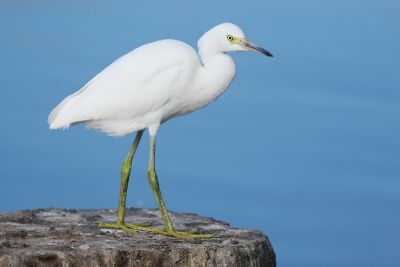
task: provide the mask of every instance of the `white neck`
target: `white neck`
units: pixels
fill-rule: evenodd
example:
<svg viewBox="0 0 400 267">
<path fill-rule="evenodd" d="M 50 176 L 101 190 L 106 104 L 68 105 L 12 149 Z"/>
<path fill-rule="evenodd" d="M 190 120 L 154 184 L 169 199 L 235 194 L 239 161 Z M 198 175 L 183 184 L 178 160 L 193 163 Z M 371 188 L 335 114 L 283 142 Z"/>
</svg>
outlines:
<svg viewBox="0 0 400 267">
<path fill-rule="evenodd" d="M 236 73 L 235 69 L 235 65 L 231 57 L 224 53 L 204 53 L 204 50 L 199 52 L 201 59 L 201 64 L 199 64 L 196 80 L 193 82 L 193 86 L 189 86 L 185 92 L 191 97 L 187 98 L 183 98 L 185 108 L 180 110 L 177 114 L 185 114 L 199 109 L 209 104 L 218 98 L 228 87 L 234 78 Z"/>
<path fill-rule="evenodd" d="M 233 60 L 228 54 L 219 52 L 217 53 L 210 50 L 200 50 L 199 53 L 201 60 L 202 64 L 202 68 L 200 78 L 203 82 L 202 83 L 202 89 L 210 98 L 211 102 L 214 100 L 225 91 L 233 80 L 236 74 L 236 69 L 235 64 Z"/>
</svg>

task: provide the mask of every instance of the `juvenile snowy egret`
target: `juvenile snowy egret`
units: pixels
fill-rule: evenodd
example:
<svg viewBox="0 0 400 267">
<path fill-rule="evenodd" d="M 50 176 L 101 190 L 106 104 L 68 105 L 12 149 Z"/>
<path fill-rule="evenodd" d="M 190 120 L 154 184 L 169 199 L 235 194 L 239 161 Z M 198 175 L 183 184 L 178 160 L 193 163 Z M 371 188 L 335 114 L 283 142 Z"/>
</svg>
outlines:
<svg viewBox="0 0 400 267">
<path fill-rule="evenodd" d="M 67 97 L 57 106 L 53 109 L 48 118 L 50 129 L 67 128 L 71 125 L 83 123 L 88 127 L 101 131 L 111 136 L 121 136 L 138 131 L 129 152 L 122 164 L 120 193 L 117 220 L 115 224 L 100 224 L 100 227 L 119 229 L 132 233 L 143 231 L 180 238 L 208 238 L 214 235 L 175 231 L 171 222 L 160 189 L 155 167 L 155 147 L 157 131 L 161 124 L 174 117 L 186 114 L 202 108 L 212 102 L 226 90 L 236 75 L 234 60 L 226 53 L 236 51 L 254 51 L 272 57 L 271 53 L 247 40 L 242 30 L 236 25 L 229 23 L 224 23 L 214 27 L 204 34 L 198 41 L 198 53 L 188 44 L 175 40 L 162 40 L 143 45 L 124 55 L 106 68 L 86 84 L 82 89 Z M 126 224 L 124 220 L 126 197 L 132 160 L 145 128 L 149 130 L 150 138 L 150 153 L 148 171 L 148 179 L 155 196 L 166 229 L 155 228 L 144 225 Z"/>
</svg>

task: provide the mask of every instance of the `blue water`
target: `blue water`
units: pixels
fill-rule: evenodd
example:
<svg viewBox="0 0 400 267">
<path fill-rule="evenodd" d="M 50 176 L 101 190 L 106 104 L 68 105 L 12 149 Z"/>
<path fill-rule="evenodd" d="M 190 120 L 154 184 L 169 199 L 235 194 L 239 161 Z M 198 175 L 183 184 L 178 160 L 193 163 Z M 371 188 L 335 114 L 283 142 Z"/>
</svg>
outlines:
<svg viewBox="0 0 400 267">
<path fill-rule="evenodd" d="M 400 4 L 395 0 L 367 1 L 316 1 L 200 1 L 187 3 L 182 1 L 66 1 L 17 1 L 0 1 L 0 211 L 8 211 L 44 207 L 90 208 L 116 207 L 119 189 L 119 166 L 134 136 L 114 139 L 80 126 L 64 131 L 49 131 L 46 121 L 48 113 L 62 98 L 76 90 L 115 59 L 141 44 L 164 38 L 176 38 L 194 45 L 201 34 L 214 25 L 227 21 L 240 25 L 250 39 L 268 49 L 276 56 L 272 59 L 249 53 L 234 54 L 239 74 L 229 90 L 214 104 L 199 112 L 170 121 L 161 128 L 158 137 L 158 173 L 167 204 L 170 210 L 200 213 L 230 222 L 232 226 L 259 229 L 268 234 L 274 246 L 280 266 L 400 266 L 399 242 L 400 238 L 400 130 L 399 112 L 400 88 Z M 128 196 L 128 206 L 156 207 L 146 176 L 148 149 L 147 134 L 138 150 Z"/>
</svg>

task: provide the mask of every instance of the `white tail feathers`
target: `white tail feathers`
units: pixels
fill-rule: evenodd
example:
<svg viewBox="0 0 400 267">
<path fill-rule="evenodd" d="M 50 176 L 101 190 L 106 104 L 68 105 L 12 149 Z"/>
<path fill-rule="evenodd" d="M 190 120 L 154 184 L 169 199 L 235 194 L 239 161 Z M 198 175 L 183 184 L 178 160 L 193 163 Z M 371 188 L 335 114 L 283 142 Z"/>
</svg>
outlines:
<svg viewBox="0 0 400 267">
<path fill-rule="evenodd" d="M 71 112 L 66 112 L 68 111 L 67 106 L 68 106 L 86 89 L 94 80 L 97 76 L 96 76 L 87 83 L 86 85 L 76 92 L 72 94 L 67 97 L 51 111 L 48 117 L 49 128 L 52 129 L 60 129 L 58 128 L 67 129 L 72 124 L 79 123 L 79 121 L 74 121 L 74 119 L 71 115 Z"/>
<path fill-rule="evenodd" d="M 68 104 L 72 101 L 75 94 L 74 94 L 67 97 L 59 104 L 52 110 L 48 117 L 49 128 L 52 129 L 61 129 L 59 128 L 65 129 L 69 128 L 70 125 L 74 122 L 71 117 L 72 116 L 68 116 L 68 112 L 64 112 L 66 111 L 65 109 Z"/>
</svg>

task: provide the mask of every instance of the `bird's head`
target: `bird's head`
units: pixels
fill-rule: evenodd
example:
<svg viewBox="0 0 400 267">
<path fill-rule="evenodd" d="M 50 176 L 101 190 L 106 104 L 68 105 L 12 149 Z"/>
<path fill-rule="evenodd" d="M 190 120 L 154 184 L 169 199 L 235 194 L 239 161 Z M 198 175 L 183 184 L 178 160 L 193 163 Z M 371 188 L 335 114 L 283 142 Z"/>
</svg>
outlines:
<svg viewBox="0 0 400 267">
<path fill-rule="evenodd" d="M 267 56 L 272 58 L 272 54 L 263 48 L 247 40 L 242 30 L 237 26 L 231 23 L 224 23 L 214 27 L 207 32 L 199 39 L 198 43 L 198 47 L 201 52 L 211 53 L 215 53 L 239 51 L 253 51 Z"/>
</svg>

